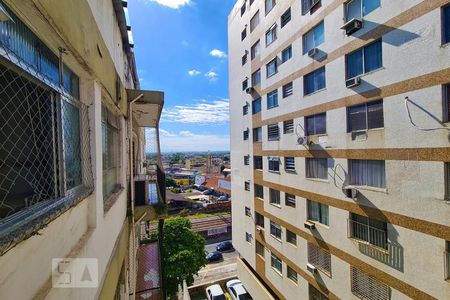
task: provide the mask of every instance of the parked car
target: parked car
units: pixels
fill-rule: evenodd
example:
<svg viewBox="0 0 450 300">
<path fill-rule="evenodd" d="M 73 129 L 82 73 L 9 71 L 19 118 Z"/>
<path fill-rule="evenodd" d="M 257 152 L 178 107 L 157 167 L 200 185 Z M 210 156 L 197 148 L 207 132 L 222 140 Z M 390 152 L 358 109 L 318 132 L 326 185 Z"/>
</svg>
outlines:
<svg viewBox="0 0 450 300">
<path fill-rule="evenodd" d="M 206 261 L 207 259 L 208 263 L 215 262 L 223 260 L 223 256 L 221 252 L 217 251 L 213 251 L 215 252 L 208 253 L 206 256 Z"/>
<path fill-rule="evenodd" d="M 222 252 L 231 252 L 235 250 L 231 242 L 229 241 L 225 241 L 220 243 L 216 246 L 216 250 Z"/>
<path fill-rule="evenodd" d="M 213 189 L 209 189 L 205 191 L 201 194 L 206 195 L 210 195 L 214 194 L 214 190 Z"/>
<path fill-rule="evenodd" d="M 228 196 L 226 195 L 222 196 L 221 196 L 216 200 L 219 201 L 228 201 Z"/>
<path fill-rule="evenodd" d="M 206 288 L 206 295 L 208 300 L 227 300 L 227 299 L 222 289 L 219 284 L 215 284 Z"/>
<path fill-rule="evenodd" d="M 232 300 L 252 300 L 252 298 L 245 288 L 241 281 L 237 279 L 229 280 L 226 284 L 226 288 L 228 291 Z"/>
</svg>

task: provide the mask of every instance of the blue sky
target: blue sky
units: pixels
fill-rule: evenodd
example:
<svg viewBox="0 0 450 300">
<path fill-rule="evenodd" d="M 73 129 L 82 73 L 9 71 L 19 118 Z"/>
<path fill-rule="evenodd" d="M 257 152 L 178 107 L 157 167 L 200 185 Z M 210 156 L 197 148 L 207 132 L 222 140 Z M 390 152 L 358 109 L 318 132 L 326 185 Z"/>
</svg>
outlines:
<svg viewBox="0 0 450 300">
<path fill-rule="evenodd" d="M 165 105 L 160 126 L 162 151 L 229 150 L 229 120 L 227 38 L 227 17 L 236 0 L 128 0 L 128 5 L 135 45 L 134 49 L 142 89 L 165 91 Z"/>
</svg>

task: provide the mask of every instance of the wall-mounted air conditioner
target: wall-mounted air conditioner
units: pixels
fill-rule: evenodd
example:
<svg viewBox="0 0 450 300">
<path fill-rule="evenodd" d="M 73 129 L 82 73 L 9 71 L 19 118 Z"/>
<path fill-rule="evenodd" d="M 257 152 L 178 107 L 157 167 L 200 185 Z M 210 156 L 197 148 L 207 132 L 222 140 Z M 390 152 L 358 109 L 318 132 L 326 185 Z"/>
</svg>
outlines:
<svg viewBox="0 0 450 300">
<path fill-rule="evenodd" d="M 307 270 L 313 274 L 316 274 L 317 272 L 317 268 L 311 264 L 309 262 L 307 265 Z"/>
<path fill-rule="evenodd" d="M 363 23 L 362 20 L 354 18 L 349 21 L 342 26 L 341 29 L 345 30 L 347 35 L 348 36 L 352 34 L 362 28 Z"/>
<path fill-rule="evenodd" d="M 305 145 L 305 146 L 309 145 L 309 138 L 306 136 L 302 136 L 304 137 L 298 137 L 297 142 L 298 145 Z"/>
<path fill-rule="evenodd" d="M 316 229 L 315 228 L 315 224 L 313 222 L 307 221 L 305 222 L 304 223 L 304 227 L 310 230 Z"/>
<path fill-rule="evenodd" d="M 245 92 L 249 94 L 252 93 L 254 90 L 254 88 L 250 86 L 251 87 L 247 87 L 245 91 L 247 91 Z"/>
<path fill-rule="evenodd" d="M 348 88 L 352 88 L 360 85 L 361 83 L 361 78 L 359 77 L 356 77 L 346 80 L 346 87 Z"/>
<path fill-rule="evenodd" d="M 350 198 L 356 200 L 358 195 L 358 190 L 353 188 L 344 188 L 343 191 L 347 198 Z"/>
</svg>

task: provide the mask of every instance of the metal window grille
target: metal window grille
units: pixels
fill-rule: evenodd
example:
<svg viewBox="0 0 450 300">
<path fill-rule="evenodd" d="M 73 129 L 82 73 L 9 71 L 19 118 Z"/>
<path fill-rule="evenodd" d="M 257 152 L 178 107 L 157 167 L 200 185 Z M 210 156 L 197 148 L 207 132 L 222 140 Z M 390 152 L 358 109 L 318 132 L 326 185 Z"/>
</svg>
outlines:
<svg viewBox="0 0 450 300">
<path fill-rule="evenodd" d="M 245 79 L 242 83 L 242 90 L 246 90 L 248 86 L 248 79 Z"/>
<path fill-rule="evenodd" d="M 273 204 L 280 205 L 280 191 L 272 189 L 270 189 L 270 203 Z"/>
<path fill-rule="evenodd" d="M 255 197 L 262 198 L 264 197 L 263 192 L 263 186 L 255 184 L 256 185 L 254 185 Z"/>
<path fill-rule="evenodd" d="M 309 299 L 312 300 L 328 300 L 328 298 L 313 286 L 311 285 L 309 285 Z"/>
<path fill-rule="evenodd" d="M 286 242 L 291 243 L 289 244 L 297 245 L 297 238 L 296 234 L 288 230 L 286 230 Z"/>
<path fill-rule="evenodd" d="M 294 131 L 294 121 L 292 120 L 288 120 L 283 122 L 283 132 L 284 134 L 293 133 Z"/>
<path fill-rule="evenodd" d="M 244 132 L 243 130 L 243 138 L 244 140 L 248 140 L 249 136 L 249 130 L 245 130 Z"/>
<path fill-rule="evenodd" d="M 271 141 L 275 141 L 279 140 L 279 128 L 278 124 L 270 124 L 272 125 L 268 125 L 268 140 Z"/>
<path fill-rule="evenodd" d="M 390 300 L 390 288 L 385 284 L 380 282 L 373 277 L 363 272 L 352 266 L 351 267 L 351 292 L 362 299 L 373 300 Z"/>
<path fill-rule="evenodd" d="M 272 221 L 270 223 L 270 234 L 275 237 L 279 239 L 281 239 L 281 235 L 282 233 L 280 225 Z"/>
<path fill-rule="evenodd" d="M 247 207 L 246 205 L 245 210 L 245 215 L 251 217 L 251 212 L 250 207 Z"/>
<path fill-rule="evenodd" d="M 293 83 L 291 83 L 293 82 L 289 83 L 283 86 L 283 98 L 285 98 L 293 94 Z"/>
<path fill-rule="evenodd" d="M 245 65 L 247 61 L 247 56 L 248 58 L 247 51 L 242 57 L 242 65 Z"/>
<path fill-rule="evenodd" d="M 277 257 L 274 253 L 271 253 L 271 266 L 275 269 L 280 273 L 282 274 L 282 263 L 281 259 Z"/>
<path fill-rule="evenodd" d="M 295 283 L 299 282 L 298 281 L 298 279 L 297 272 L 296 272 L 289 266 L 287 266 L 287 277 Z"/>
<path fill-rule="evenodd" d="M 370 219 L 366 217 L 354 214 L 351 214 L 351 218 L 348 221 L 348 236 L 356 241 L 368 244 L 386 250 L 388 249 L 388 240 L 387 223 L 381 221 Z"/>
<path fill-rule="evenodd" d="M 249 181 L 246 181 L 245 180 L 244 185 L 246 191 L 250 191 L 250 182 Z"/>
<path fill-rule="evenodd" d="M 294 172 L 295 170 L 295 158 L 293 157 L 285 157 L 285 170 L 287 171 Z"/>
<path fill-rule="evenodd" d="M 308 262 L 329 276 L 331 276 L 331 254 L 328 252 L 320 248 L 313 244 L 309 243 L 308 243 L 307 247 L 308 257 Z"/>
<path fill-rule="evenodd" d="M 249 165 L 250 160 L 250 156 L 249 155 L 245 155 L 247 156 L 244 156 L 244 165 Z"/>
<path fill-rule="evenodd" d="M 295 208 L 296 206 L 296 199 L 295 195 L 290 194 L 286 193 L 285 196 L 285 205 L 288 206 Z"/>
<path fill-rule="evenodd" d="M 264 245 L 262 244 L 258 241 L 256 241 L 255 246 L 255 252 L 259 255 L 263 257 L 265 256 Z"/>
<path fill-rule="evenodd" d="M 247 115 L 249 110 L 249 105 L 247 104 L 243 106 L 243 115 Z"/>
</svg>

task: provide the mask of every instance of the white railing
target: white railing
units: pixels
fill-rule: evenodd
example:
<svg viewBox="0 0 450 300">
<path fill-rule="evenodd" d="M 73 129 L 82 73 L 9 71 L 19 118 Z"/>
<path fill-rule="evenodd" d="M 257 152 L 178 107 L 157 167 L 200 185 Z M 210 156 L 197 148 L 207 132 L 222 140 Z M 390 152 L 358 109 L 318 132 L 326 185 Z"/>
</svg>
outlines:
<svg viewBox="0 0 450 300">
<path fill-rule="evenodd" d="M 357 241 L 374 246 L 381 249 L 388 250 L 387 231 L 372 227 L 367 224 L 362 223 L 349 219 L 348 220 L 348 237 Z"/>
</svg>

